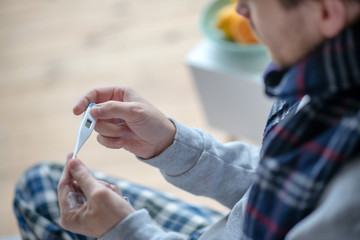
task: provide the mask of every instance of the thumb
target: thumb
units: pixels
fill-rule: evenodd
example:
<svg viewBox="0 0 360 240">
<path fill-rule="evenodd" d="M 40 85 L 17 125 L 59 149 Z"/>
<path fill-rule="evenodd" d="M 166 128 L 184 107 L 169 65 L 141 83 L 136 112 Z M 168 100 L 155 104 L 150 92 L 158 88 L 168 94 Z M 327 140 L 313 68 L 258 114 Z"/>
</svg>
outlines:
<svg viewBox="0 0 360 240">
<path fill-rule="evenodd" d="M 86 197 L 90 196 L 90 195 L 97 186 L 98 183 L 90 171 L 80 160 L 76 159 L 73 159 L 69 161 L 68 166 L 70 172 L 73 178 L 78 184 L 78 185 Z"/>
</svg>

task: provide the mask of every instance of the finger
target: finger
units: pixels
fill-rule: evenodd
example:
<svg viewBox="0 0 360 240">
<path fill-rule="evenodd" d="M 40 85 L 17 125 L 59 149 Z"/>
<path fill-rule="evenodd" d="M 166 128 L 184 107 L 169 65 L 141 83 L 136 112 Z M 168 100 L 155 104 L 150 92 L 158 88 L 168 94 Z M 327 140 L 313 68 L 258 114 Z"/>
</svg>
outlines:
<svg viewBox="0 0 360 240">
<path fill-rule="evenodd" d="M 121 138 L 111 137 L 107 137 L 102 135 L 98 135 L 97 138 L 98 142 L 102 145 L 108 148 L 113 149 L 118 149 L 122 148 L 124 144 L 124 140 Z"/>
<path fill-rule="evenodd" d="M 110 184 L 110 189 L 113 190 L 113 191 L 121 196 L 122 196 L 122 194 L 118 187 L 117 188 L 114 184 Z"/>
<path fill-rule="evenodd" d="M 145 142 L 139 138 L 138 138 L 134 133 L 132 137 L 110 137 L 104 136 L 99 134 L 97 137 L 98 142 L 102 145 L 108 148 L 115 149 L 119 149 L 128 146 L 132 146 L 137 147 L 141 145 L 147 143 Z"/>
<path fill-rule="evenodd" d="M 110 184 L 110 189 L 113 190 L 113 191 L 121 196 L 122 196 L 122 194 L 120 190 L 119 191 L 118 187 L 114 186 L 116 185 Z"/>
<path fill-rule="evenodd" d="M 74 114 L 78 115 L 84 112 L 89 104 L 92 103 L 100 103 L 105 102 L 111 100 L 116 100 L 121 101 L 123 97 L 123 94 L 125 91 L 123 87 L 106 87 L 102 88 L 99 88 L 93 89 L 87 92 L 78 102 L 73 109 Z"/>
<path fill-rule="evenodd" d="M 66 203 L 66 199 L 68 192 L 73 191 L 74 191 L 73 186 L 73 179 L 71 174 L 67 166 L 68 163 L 72 157 L 72 153 L 67 154 L 67 158 L 66 163 L 64 168 L 63 173 L 58 184 L 58 198 L 61 206 L 62 205 Z"/>
<path fill-rule="evenodd" d="M 69 161 L 68 167 L 71 174 L 74 180 L 75 180 L 82 191 L 87 198 L 90 196 L 93 191 L 97 188 L 99 183 L 97 181 L 93 176 L 91 172 L 80 160 L 76 159 L 73 159 Z"/>
<path fill-rule="evenodd" d="M 70 184 L 73 180 L 71 174 L 68 169 L 67 166 L 68 163 L 72 157 L 72 154 L 74 153 L 69 153 L 67 156 L 66 163 L 64 167 L 62 175 L 60 179 L 59 184 L 60 185 Z"/>
<path fill-rule="evenodd" d="M 73 180 L 72 185 L 73 191 L 76 192 L 82 192 L 82 191 L 76 180 Z"/>
<path fill-rule="evenodd" d="M 116 125 L 119 126 L 126 125 L 126 124 L 125 120 L 121 119 L 114 119 L 116 118 L 110 120 L 111 123 Z"/>
<path fill-rule="evenodd" d="M 97 181 L 106 187 L 110 188 L 110 183 L 107 182 L 102 180 L 99 180 Z"/>
<path fill-rule="evenodd" d="M 100 180 L 97 181 L 102 184 L 106 187 L 110 189 L 115 192 L 121 196 L 122 196 L 122 194 L 120 190 L 113 184 L 111 184 L 107 182 Z"/>
<path fill-rule="evenodd" d="M 100 134 L 101 135 L 108 137 L 125 137 L 123 138 L 129 137 L 133 135 L 133 133 L 127 125 L 125 124 L 118 125 L 111 122 L 102 120 L 98 120 L 95 126 L 94 130 Z"/>
<path fill-rule="evenodd" d="M 95 105 L 91 110 L 91 115 L 98 119 L 119 119 L 117 118 L 123 119 L 127 122 L 135 123 L 136 122 L 140 122 L 146 115 L 144 114 L 145 110 L 145 109 L 141 103 L 135 102 L 123 102 L 113 101 L 109 101 L 107 102 Z"/>
</svg>

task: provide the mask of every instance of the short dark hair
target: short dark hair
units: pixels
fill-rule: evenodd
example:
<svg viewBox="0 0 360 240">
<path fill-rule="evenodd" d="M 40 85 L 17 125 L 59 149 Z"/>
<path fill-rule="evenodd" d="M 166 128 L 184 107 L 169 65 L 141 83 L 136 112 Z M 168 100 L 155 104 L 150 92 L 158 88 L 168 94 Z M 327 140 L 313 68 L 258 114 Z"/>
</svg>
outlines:
<svg viewBox="0 0 360 240">
<path fill-rule="evenodd" d="M 305 0 L 280 0 L 280 1 L 283 5 L 284 7 L 289 8 L 294 7 L 298 5 L 303 1 Z M 360 3 L 360 0 L 344 0 L 347 1 L 354 1 Z"/>
<path fill-rule="evenodd" d="M 281 4 L 287 8 L 293 7 L 298 5 L 301 1 L 302 0 L 280 0 L 281 3 L 283 3 Z"/>
</svg>

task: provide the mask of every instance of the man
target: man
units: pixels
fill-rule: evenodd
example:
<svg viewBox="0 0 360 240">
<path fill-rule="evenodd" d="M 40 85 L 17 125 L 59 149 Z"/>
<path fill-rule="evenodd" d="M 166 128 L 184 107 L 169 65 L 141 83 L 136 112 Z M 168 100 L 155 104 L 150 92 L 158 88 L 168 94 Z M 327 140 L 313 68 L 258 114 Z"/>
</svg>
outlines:
<svg viewBox="0 0 360 240">
<path fill-rule="evenodd" d="M 72 232 L 103 239 L 273 239 L 359 239 L 360 212 L 358 207 L 360 202 L 360 162 L 357 158 L 360 150 L 360 0 L 239 0 L 238 12 L 248 18 L 258 38 L 268 47 L 274 61 L 265 74 L 266 93 L 276 98 L 264 134 L 262 149 L 242 143 L 221 144 L 201 130 L 187 128 L 173 119 L 169 119 L 131 89 L 122 87 L 102 88 L 88 92 L 74 108 L 74 114 L 81 114 L 91 102 L 97 102 L 90 113 L 98 120 L 96 127 L 99 142 L 108 148 L 123 148 L 133 153 L 141 160 L 161 169 L 163 175 L 170 182 L 192 193 L 210 197 L 231 208 L 231 212 L 220 219 L 218 215 L 198 209 L 199 214 L 183 216 L 184 224 L 178 229 L 169 227 L 169 221 L 177 219 L 168 213 L 164 222 L 150 210 L 134 210 L 121 196 L 130 193 L 135 186 L 126 188 L 112 181 L 120 190 L 113 185 L 96 180 L 87 167 L 80 160 L 69 157 L 58 187 L 58 195 L 61 217 L 61 226 Z M 62 167 L 31 169 L 18 186 L 15 206 L 22 231 L 33 236 L 64 236 L 64 232 L 58 224 L 57 212 L 50 214 L 45 210 L 43 222 L 40 216 L 31 215 L 31 206 L 24 210 L 24 181 L 42 182 L 45 177 L 35 172 L 60 172 Z M 212 224 L 204 224 L 202 228 L 196 226 L 189 234 L 184 230 L 195 216 L 218 219 Z M 84 194 L 87 201 L 74 207 L 68 201 L 70 191 Z M 171 200 L 152 194 L 154 201 L 159 197 L 164 204 Z M 84 237 L 68 232 L 66 236 L 80 239 Z M 57 177 L 48 175 L 52 183 L 57 183 Z M 113 119 L 125 121 L 125 125 L 116 124 Z M 162 228 L 151 221 L 150 215 L 157 222 L 162 224 Z M 36 218 L 36 224 L 31 228 L 31 217 Z M 134 197 L 134 202 L 148 193 Z M 183 212 L 192 208 L 185 206 Z"/>
</svg>

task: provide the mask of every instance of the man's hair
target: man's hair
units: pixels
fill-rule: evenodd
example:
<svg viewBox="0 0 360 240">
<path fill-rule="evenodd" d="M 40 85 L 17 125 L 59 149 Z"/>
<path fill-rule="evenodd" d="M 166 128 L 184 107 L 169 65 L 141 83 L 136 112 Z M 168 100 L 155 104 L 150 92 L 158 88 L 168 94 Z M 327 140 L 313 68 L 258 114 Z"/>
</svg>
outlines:
<svg viewBox="0 0 360 240">
<path fill-rule="evenodd" d="M 280 1 L 283 5 L 284 6 L 287 8 L 289 8 L 294 7 L 298 5 L 305 0 L 280 0 Z M 344 0 L 347 1 L 354 1 L 360 3 L 360 0 Z"/>
<path fill-rule="evenodd" d="M 287 8 L 293 7 L 298 5 L 301 1 L 302 0 L 280 0 L 281 3 Z"/>
</svg>

